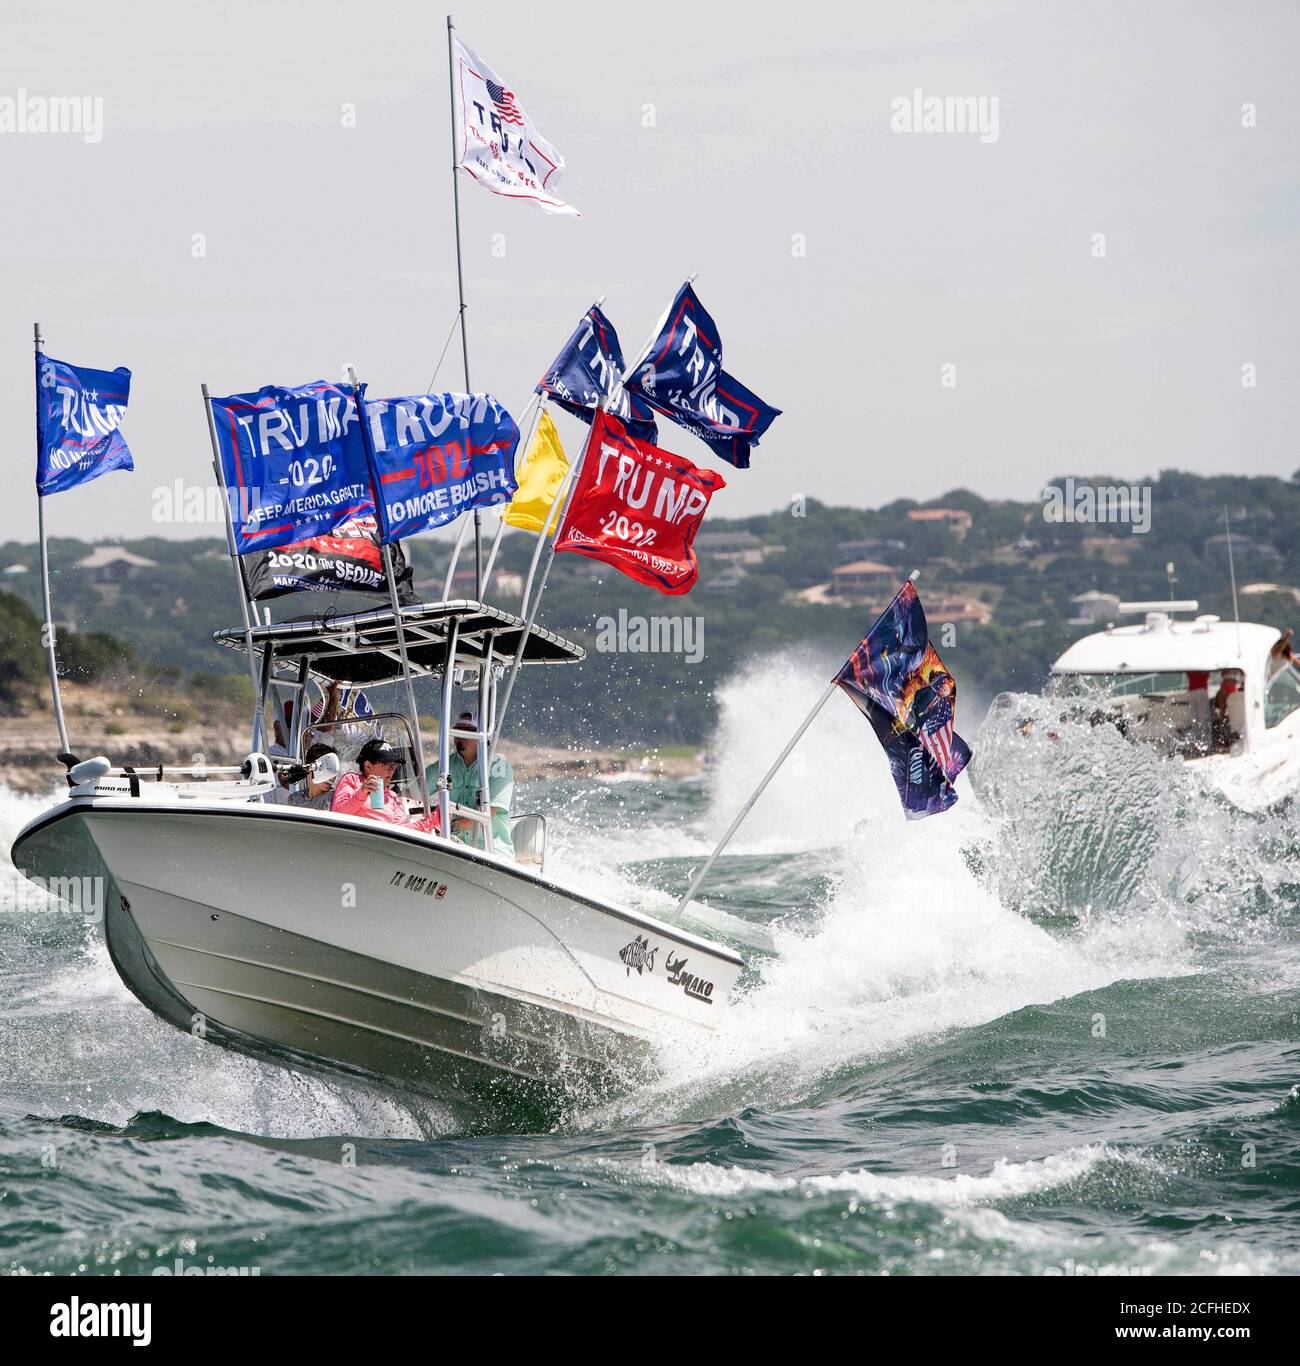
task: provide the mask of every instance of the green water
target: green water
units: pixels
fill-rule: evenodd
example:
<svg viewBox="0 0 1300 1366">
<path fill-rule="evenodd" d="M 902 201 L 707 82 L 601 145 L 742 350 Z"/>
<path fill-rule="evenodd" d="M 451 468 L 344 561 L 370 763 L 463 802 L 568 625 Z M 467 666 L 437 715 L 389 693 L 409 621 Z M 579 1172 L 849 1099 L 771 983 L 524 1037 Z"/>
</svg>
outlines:
<svg viewBox="0 0 1300 1366">
<path fill-rule="evenodd" d="M 179 1264 L 281 1272 L 866 1273 L 1296 1273 L 1300 1266 L 1300 820 L 1291 806 L 1251 818 L 1210 798 L 1190 774 L 1091 731 L 1051 743 L 984 727 L 959 807 L 929 822 L 902 822 L 872 736 L 849 710 L 827 712 L 753 815 L 705 897 L 714 908 L 775 928 L 775 954 L 751 954 L 742 989 L 709 1045 L 663 1052 L 661 1080 L 597 1109 L 573 1108 L 553 1132 L 469 1136 L 437 1109 L 235 1058 L 156 1022 L 119 984 L 93 929 L 52 908 L 6 906 L 0 926 L 0 1267 L 25 1271 L 149 1273 Z M 532 787 L 519 807 L 551 809 L 552 872 L 575 885 L 660 913 L 783 741 L 771 718 L 797 714 L 811 684 L 797 664 L 782 664 L 729 686 L 714 767 L 698 782 Z M 2 798 L 4 845 L 43 802 Z"/>
</svg>

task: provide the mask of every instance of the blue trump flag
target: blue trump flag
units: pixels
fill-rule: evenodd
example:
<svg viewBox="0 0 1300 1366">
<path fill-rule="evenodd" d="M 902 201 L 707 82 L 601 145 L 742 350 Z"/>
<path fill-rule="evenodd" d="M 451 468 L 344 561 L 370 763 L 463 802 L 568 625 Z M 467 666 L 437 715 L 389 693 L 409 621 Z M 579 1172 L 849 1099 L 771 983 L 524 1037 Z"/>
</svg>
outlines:
<svg viewBox="0 0 1300 1366">
<path fill-rule="evenodd" d="M 971 758 L 971 750 L 955 732 L 956 683 L 929 642 L 927 622 L 913 581 L 907 581 L 834 680 L 868 718 L 885 752 L 907 818 L 915 819 L 947 810 L 958 798 L 952 783 Z"/>
<path fill-rule="evenodd" d="M 656 338 L 626 383 L 632 393 L 706 442 L 718 455 L 740 469 L 749 467 L 751 450 L 781 411 L 768 405 L 723 369 L 721 338 L 716 326 L 688 282 L 679 291 Z"/>
<path fill-rule="evenodd" d="M 133 470 L 132 454 L 119 430 L 129 399 L 131 372 L 122 366 L 110 372 L 75 366 L 37 352 L 36 363 L 38 453 L 36 487 L 41 496 L 70 489 L 115 469 Z"/>
<path fill-rule="evenodd" d="M 488 393 L 463 394 L 445 393 L 363 401 L 366 419 L 366 455 L 370 461 L 382 544 L 446 525 L 473 508 L 508 502 L 516 489 L 514 458 L 520 434 L 513 417 Z"/>
<path fill-rule="evenodd" d="M 611 412 L 620 419 L 634 439 L 657 443 L 657 433 L 654 412 L 644 400 L 622 386 L 625 364 L 620 342 L 613 325 L 599 307 L 592 306 L 535 388 L 567 411 L 589 424 L 602 401 L 609 400 Z"/>
<path fill-rule="evenodd" d="M 375 513 L 353 388 L 320 380 L 296 387 L 263 386 L 259 391 L 210 399 L 222 470 L 230 503 L 237 549 L 242 553 L 273 549 L 325 534 L 350 519 Z"/>
</svg>

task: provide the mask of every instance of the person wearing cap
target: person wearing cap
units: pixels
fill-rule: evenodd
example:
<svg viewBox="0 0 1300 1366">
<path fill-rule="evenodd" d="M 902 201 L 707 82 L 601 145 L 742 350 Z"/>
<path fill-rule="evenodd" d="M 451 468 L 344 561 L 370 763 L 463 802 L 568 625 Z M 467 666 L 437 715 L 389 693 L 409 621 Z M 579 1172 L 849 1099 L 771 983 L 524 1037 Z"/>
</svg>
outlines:
<svg viewBox="0 0 1300 1366">
<path fill-rule="evenodd" d="M 295 702 L 291 699 L 283 704 L 283 727 L 278 715 L 273 720 L 274 743 L 267 747 L 268 756 L 287 759 L 291 758 L 285 735 L 285 727 L 292 729 Z M 312 707 L 310 715 L 313 724 L 329 723 L 335 721 L 339 703 L 339 682 L 331 680 L 325 707 L 318 703 Z M 275 803 L 301 805 L 293 800 L 290 790 L 292 786 L 286 774 L 284 766 L 277 766 L 277 786 L 268 796 L 268 800 Z M 313 733 L 309 728 L 303 739 L 310 740 Z M 322 809 L 329 809 L 328 800 Z"/>
<path fill-rule="evenodd" d="M 436 810 L 427 817 L 411 818 L 407 813 L 404 801 L 393 789 L 392 781 L 401 759 L 400 753 L 381 739 L 371 739 L 362 746 L 357 759 L 359 772 L 346 774 L 339 778 L 335 786 L 330 808 L 333 812 L 372 819 L 426 832 L 437 832 L 438 816 Z M 383 795 L 383 806 L 376 808 L 371 805 L 371 794 L 381 791 Z"/>
<path fill-rule="evenodd" d="M 327 775 L 323 780 L 317 781 L 310 770 L 315 763 L 324 756 L 337 753 L 332 746 L 319 741 L 308 749 L 304 761 L 309 770 L 301 786 L 290 793 L 288 804 L 296 807 L 327 811 L 332 809 L 333 788 L 336 781 L 335 775 Z"/>
<path fill-rule="evenodd" d="M 493 756 L 488 771 L 489 794 L 494 852 L 513 859 L 514 851 L 510 826 L 510 808 L 513 796 L 513 769 L 509 762 L 498 754 Z M 473 737 L 452 732 L 454 748 L 449 760 L 449 797 L 457 805 L 478 809 L 481 783 L 478 760 L 479 742 Z M 452 821 L 452 833 L 458 839 L 472 846 L 483 848 L 483 822 L 457 815 Z M 464 711 L 457 720 L 456 731 L 478 730 L 477 719 L 472 711 Z M 438 767 L 434 764 L 426 768 L 426 781 L 431 792 L 437 791 Z"/>
</svg>

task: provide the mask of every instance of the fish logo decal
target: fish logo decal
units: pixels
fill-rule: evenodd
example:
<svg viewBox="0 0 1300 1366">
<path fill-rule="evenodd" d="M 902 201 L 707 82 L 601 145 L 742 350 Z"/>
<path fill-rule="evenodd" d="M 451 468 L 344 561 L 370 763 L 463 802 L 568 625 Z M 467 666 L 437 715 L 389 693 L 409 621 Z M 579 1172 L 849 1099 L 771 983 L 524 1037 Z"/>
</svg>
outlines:
<svg viewBox="0 0 1300 1366">
<path fill-rule="evenodd" d="M 648 936 L 638 936 L 620 951 L 619 958 L 626 966 L 626 975 L 630 976 L 631 971 L 635 969 L 640 977 L 644 972 L 652 972 L 658 949 L 658 945 L 653 949 L 649 948 Z"/>
</svg>

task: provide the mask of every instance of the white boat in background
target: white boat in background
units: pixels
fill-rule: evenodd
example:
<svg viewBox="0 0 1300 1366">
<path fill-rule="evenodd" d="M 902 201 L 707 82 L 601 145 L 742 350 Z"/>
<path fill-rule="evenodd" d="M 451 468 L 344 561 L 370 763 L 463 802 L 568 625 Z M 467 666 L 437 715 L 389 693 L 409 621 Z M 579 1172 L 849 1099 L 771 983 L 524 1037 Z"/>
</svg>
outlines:
<svg viewBox="0 0 1300 1366">
<path fill-rule="evenodd" d="M 303 722 L 309 707 L 298 705 L 286 755 L 252 752 L 240 768 L 191 772 L 69 760 L 69 797 L 24 827 L 12 847 L 15 867 L 42 880 L 103 878 L 107 948 L 123 981 L 151 1010 L 177 1027 L 226 1047 L 278 1063 L 357 1076 L 468 1106 L 483 1124 L 610 1093 L 644 1079 L 656 1041 L 667 1033 L 705 1036 L 715 1028 L 743 965 L 738 953 L 667 923 L 564 887 L 545 875 L 545 817 L 515 819 L 515 859 L 403 826 L 267 801 L 278 771 L 300 762 L 308 741 L 332 723 Z M 581 661 L 581 648 L 522 619 L 478 602 L 455 600 L 401 608 L 410 674 L 440 676 L 442 693 L 441 772 L 446 772 L 452 685 L 478 679 L 485 708 L 480 744 L 490 735 L 498 673 L 522 644 L 524 666 Z M 403 678 L 393 612 L 384 610 L 254 627 L 251 642 L 261 657 L 262 709 L 277 689 L 305 699 L 314 679 L 374 686 Z M 374 733 L 406 751 L 408 784 L 417 754 L 407 717 L 395 712 L 336 723 L 340 756 Z M 219 643 L 241 649 L 249 637 L 240 629 L 217 633 Z"/>
<path fill-rule="evenodd" d="M 1214 788 L 1243 810 L 1260 811 L 1281 802 L 1300 788 L 1300 668 L 1276 651 L 1283 633 L 1275 627 L 1199 615 L 1196 601 L 1120 603 L 1120 613 L 1142 615 L 1140 624 L 1114 625 L 1076 641 L 1052 666 L 1049 693 L 1072 699 L 1095 724 L 1113 723 L 1130 739 L 1154 745 L 1161 754 L 1194 764 Z"/>
</svg>

